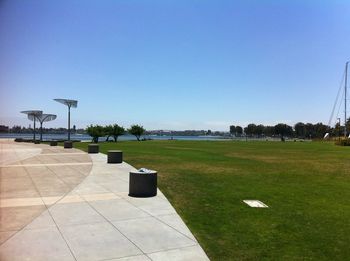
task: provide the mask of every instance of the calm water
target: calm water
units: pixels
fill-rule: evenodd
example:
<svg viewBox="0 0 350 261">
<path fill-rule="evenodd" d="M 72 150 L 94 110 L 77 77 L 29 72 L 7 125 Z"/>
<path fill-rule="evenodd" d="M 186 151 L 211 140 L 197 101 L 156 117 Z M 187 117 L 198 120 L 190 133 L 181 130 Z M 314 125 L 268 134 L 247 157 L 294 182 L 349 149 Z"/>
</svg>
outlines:
<svg viewBox="0 0 350 261">
<path fill-rule="evenodd" d="M 162 136 L 144 135 L 146 136 L 142 136 L 142 138 L 158 140 L 168 140 L 172 138 L 175 140 L 230 140 L 228 139 L 223 137 L 217 136 Z M 0 138 L 20 138 L 31 139 L 33 138 L 33 134 L 25 134 L 5 133 L 1 133 Z M 62 140 L 67 139 L 67 135 L 65 134 L 43 134 L 43 140 Z M 71 139 L 73 140 L 77 140 L 88 141 L 92 138 L 88 135 L 71 134 Z M 123 135 L 118 138 L 118 140 L 136 140 L 135 136 L 129 135 Z M 106 137 L 102 137 L 98 139 L 100 140 L 98 141 L 105 141 Z M 40 135 L 36 134 L 36 139 L 40 139 Z M 112 140 L 112 138 L 109 139 Z"/>
</svg>

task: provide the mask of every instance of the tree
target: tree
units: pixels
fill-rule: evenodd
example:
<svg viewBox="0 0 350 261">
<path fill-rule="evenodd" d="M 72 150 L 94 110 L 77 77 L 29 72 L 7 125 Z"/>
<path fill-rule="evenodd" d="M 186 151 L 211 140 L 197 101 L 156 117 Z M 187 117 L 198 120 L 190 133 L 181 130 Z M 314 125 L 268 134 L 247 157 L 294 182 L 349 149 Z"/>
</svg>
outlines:
<svg viewBox="0 0 350 261">
<path fill-rule="evenodd" d="M 245 129 L 244 127 L 244 130 L 246 134 L 246 135 L 251 136 L 255 134 L 256 132 L 256 127 L 258 127 L 254 124 L 253 123 L 249 124 Z"/>
<path fill-rule="evenodd" d="M 114 124 L 113 126 L 113 130 L 112 135 L 114 139 L 115 142 L 117 142 L 119 136 L 124 135 L 125 131 L 125 129 L 123 127 L 118 125 L 119 124 Z"/>
<path fill-rule="evenodd" d="M 264 126 L 263 134 L 268 137 L 270 137 L 274 135 L 275 135 L 275 131 L 274 126 Z"/>
<path fill-rule="evenodd" d="M 104 131 L 106 136 L 106 141 L 109 141 L 109 139 L 112 135 L 113 137 L 113 127 L 112 125 L 108 125 L 104 127 Z"/>
<path fill-rule="evenodd" d="M 305 125 L 305 136 L 310 138 L 311 139 L 313 137 L 315 137 L 314 125 L 312 123 L 308 123 L 306 124 Z"/>
<path fill-rule="evenodd" d="M 231 125 L 230 128 L 230 133 L 233 137 L 234 134 L 236 137 L 236 127 L 233 125 Z"/>
<path fill-rule="evenodd" d="M 281 141 L 284 141 L 284 137 L 287 136 L 288 136 L 292 135 L 293 131 L 292 127 L 286 124 L 280 123 L 276 125 L 275 124 L 274 130 L 275 128 L 275 133 L 281 136 Z"/>
<path fill-rule="evenodd" d="M 237 136 L 241 136 L 243 133 L 243 128 L 240 126 L 236 126 L 236 132 Z"/>
<path fill-rule="evenodd" d="M 300 138 L 305 138 L 306 134 L 306 127 L 304 123 L 300 122 L 296 123 L 294 127 L 296 136 Z"/>
<path fill-rule="evenodd" d="M 142 136 L 145 131 L 146 130 L 142 127 L 144 126 L 136 125 L 131 125 L 131 126 L 128 130 L 128 132 L 136 137 L 138 141 L 140 141 L 140 137 Z"/>
<path fill-rule="evenodd" d="M 323 138 L 326 133 L 329 132 L 329 128 L 328 126 L 323 124 L 324 123 L 318 123 L 314 125 L 315 136 L 318 138 Z"/>
<path fill-rule="evenodd" d="M 260 136 L 263 134 L 265 126 L 264 128 L 264 125 L 260 124 L 256 126 L 255 129 L 254 134 Z"/>
<path fill-rule="evenodd" d="M 104 131 L 104 127 L 103 127 L 99 125 L 94 125 L 96 126 L 91 125 L 89 126 L 88 126 L 86 130 L 88 134 L 92 137 L 92 141 L 95 143 L 99 143 L 98 142 L 99 137 L 103 137 L 105 135 Z"/>
</svg>

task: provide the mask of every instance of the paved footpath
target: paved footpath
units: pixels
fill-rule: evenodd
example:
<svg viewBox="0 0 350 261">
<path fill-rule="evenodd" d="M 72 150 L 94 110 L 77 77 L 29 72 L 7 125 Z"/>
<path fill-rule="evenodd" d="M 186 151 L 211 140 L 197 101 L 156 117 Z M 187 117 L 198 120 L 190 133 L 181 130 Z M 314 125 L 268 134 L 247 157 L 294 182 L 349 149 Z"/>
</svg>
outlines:
<svg viewBox="0 0 350 261">
<path fill-rule="evenodd" d="M 133 198 L 128 196 L 128 187 L 129 171 L 136 170 L 127 163 L 117 164 L 107 164 L 107 156 L 103 154 L 88 154 L 76 149 L 66 149 L 40 144 L 17 143 L 7 140 L 0 140 L 0 261 L 11 260 L 115 260 L 126 261 L 161 260 L 209 260 L 192 234 L 163 194 L 158 189 L 158 196 L 150 198 Z"/>
</svg>

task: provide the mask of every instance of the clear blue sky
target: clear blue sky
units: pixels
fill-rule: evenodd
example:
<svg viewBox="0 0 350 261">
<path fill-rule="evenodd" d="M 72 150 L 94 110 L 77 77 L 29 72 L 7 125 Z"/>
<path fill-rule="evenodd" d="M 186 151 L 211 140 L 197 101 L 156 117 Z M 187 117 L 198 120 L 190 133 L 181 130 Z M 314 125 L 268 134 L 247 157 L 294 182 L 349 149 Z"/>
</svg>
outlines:
<svg viewBox="0 0 350 261">
<path fill-rule="evenodd" d="M 72 111 L 72 123 L 82 128 L 91 123 L 98 124 L 118 123 L 127 127 L 135 122 L 149 129 L 199 129 L 228 130 L 228 125 L 233 124 L 244 126 L 249 123 L 275 124 L 279 122 L 293 124 L 298 121 L 327 123 L 340 82 L 346 61 L 350 59 L 350 1 L 297 1 L 264 1 L 260 0 L 224 1 L 189 0 L 183 1 L 135 1 L 131 0 L 91 1 L 0 0 L 0 124 L 12 125 L 17 124 L 26 125 L 30 123 L 19 111 L 31 109 L 41 109 L 45 112 L 58 114 L 57 120 L 46 124 L 47 127 L 66 126 L 66 107 L 51 100 L 57 98 L 69 98 L 79 100 L 78 108 Z"/>
</svg>

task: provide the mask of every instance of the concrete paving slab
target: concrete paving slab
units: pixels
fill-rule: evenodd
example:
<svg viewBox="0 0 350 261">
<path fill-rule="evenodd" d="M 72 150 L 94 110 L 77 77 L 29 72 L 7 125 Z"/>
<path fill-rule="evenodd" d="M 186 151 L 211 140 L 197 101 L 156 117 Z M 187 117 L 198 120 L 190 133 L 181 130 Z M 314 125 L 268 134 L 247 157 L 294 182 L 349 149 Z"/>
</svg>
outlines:
<svg viewBox="0 0 350 261">
<path fill-rule="evenodd" d="M 5 231 L 1 232 L 0 230 L 0 245 L 7 240 L 13 235 L 18 231 Z"/>
<path fill-rule="evenodd" d="M 121 220 L 132 219 L 149 216 L 147 213 L 134 206 L 126 201 L 122 199 L 115 199 L 113 200 L 95 201 L 90 203 L 95 210 L 97 211 L 108 220 L 111 221 L 116 221 Z"/>
<path fill-rule="evenodd" d="M 70 188 L 67 186 L 63 184 L 53 184 L 52 186 L 43 184 L 38 187 L 39 194 L 40 192 L 41 197 L 61 197 L 63 196 L 70 191 Z"/>
<path fill-rule="evenodd" d="M 77 203 L 56 204 L 49 208 L 49 211 L 55 222 L 60 226 L 64 226 L 78 224 L 84 224 L 101 222 L 105 222 L 105 219 L 97 212 L 85 202 L 81 202 Z"/>
<path fill-rule="evenodd" d="M 92 163 L 84 162 L 74 162 L 70 163 L 34 163 L 26 164 L 18 163 L 7 165 L 0 165 L 0 167 L 6 167 L 10 168 L 21 167 L 32 167 L 49 166 L 90 166 L 91 164 Z"/>
<path fill-rule="evenodd" d="M 77 260 L 102 260 L 135 255 L 143 253 L 139 249 L 108 222 L 103 222 L 103 223 L 69 226 L 64 226 L 61 230 L 64 237 L 67 241 Z"/>
<path fill-rule="evenodd" d="M 210 260 L 208 258 L 202 249 L 197 245 L 195 246 L 182 248 L 154 253 L 149 254 L 148 256 L 154 261 L 161 261 L 165 260 L 178 261 L 194 261 L 192 260 L 201 261 L 206 261 Z"/>
<path fill-rule="evenodd" d="M 19 167 L 14 169 L 14 168 L 5 167 L 1 167 L 0 170 L 0 178 L 3 179 L 11 179 L 15 178 L 28 177 L 28 175 L 24 167 Z"/>
<path fill-rule="evenodd" d="M 70 193 L 68 194 L 60 199 L 60 200 L 57 201 L 57 204 L 72 203 L 84 202 L 84 199 L 79 195 L 74 193 Z"/>
<path fill-rule="evenodd" d="M 60 195 L 62 196 L 57 196 L 45 197 L 41 197 L 41 198 L 46 206 L 50 206 L 54 204 L 64 197 L 64 194 Z"/>
<path fill-rule="evenodd" d="M 195 241 L 197 241 L 188 228 L 181 218 L 176 214 L 172 214 L 168 215 L 161 215 L 156 217 L 164 223 L 175 229 L 181 233 L 185 235 L 191 239 Z"/>
<path fill-rule="evenodd" d="M 114 199 L 118 199 L 122 198 L 118 196 L 113 193 L 102 193 L 100 194 L 93 194 L 81 195 L 81 196 L 84 200 L 88 202 L 99 201 L 110 200 Z"/>
<path fill-rule="evenodd" d="M 36 188 L 40 191 L 41 188 L 54 187 L 67 187 L 67 185 L 60 179 L 57 176 L 49 174 L 50 175 L 48 175 L 41 177 L 32 177 L 32 181 L 33 181 Z"/>
<path fill-rule="evenodd" d="M 67 165 L 61 165 L 59 166 L 48 166 L 49 169 L 58 176 L 64 175 L 68 175 L 73 174 L 73 175 L 77 173 L 77 170 L 72 167 L 73 166 Z"/>
<path fill-rule="evenodd" d="M 113 192 L 117 193 L 122 192 L 128 192 L 129 190 L 129 183 L 125 181 L 118 179 L 120 180 L 115 180 L 115 182 L 105 182 L 97 183 L 101 186 L 107 190 Z"/>
<path fill-rule="evenodd" d="M 147 218 L 142 218 L 131 220 L 112 222 L 120 231 L 140 248 L 143 252 L 148 253 L 167 250 L 172 249 L 196 245 L 197 243 L 168 226 L 153 217 L 145 217 Z"/>
<path fill-rule="evenodd" d="M 73 165 L 75 164 L 69 165 L 73 170 L 79 171 L 82 174 L 86 176 L 89 175 L 92 168 L 92 164 L 86 164 L 83 162 L 79 165 L 80 164 Z"/>
<path fill-rule="evenodd" d="M 23 167 L 30 176 L 31 177 L 44 177 L 48 175 L 52 175 L 49 171 L 49 169 L 43 164 L 41 164 L 37 166 L 27 167 Z M 19 167 L 14 168 L 14 167 L 11 169 L 17 170 Z"/>
<path fill-rule="evenodd" d="M 101 194 L 108 193 L 111 191 L 109 191 L 102 186 L 98 184 L 91 182 L 87 182 L 85 181 L 80 184 L 80 185 L 76 187 L 73 191 L 81 195 L 97 194 Z"/>
<path fill-rule="evenodd" d="M 20 163 L 22 165 L 39 164 L 40 164 L 43 162 L 37 157 L 36 156 L 23 160 L 21 160 Z M 18 165 L 14 163 L 12 164 L 9 165 Z"/>
<path fill-rule="evenodd" d="M 27 225 L 26 225 L 24 229 L 40 229 L 45 228 L 56 227 L 56 225 L 47 209 L 44 212 Z"/>
<path fill-rule="evenodd" d="M 37 206 L 44 205 L 42 198 L 38 197 L 34 198 L 8 198 L 0 199 L 0 208 L 11 207 L 18 207 L 33 206 Z M 1 214 L 1 209 L 0 212 Z"/>
<path fill-rule="evenodd" d="M 145 255 L 139 255 L 137 256 L 133 256 L 122 258 L 114 259 L 110 259 L 107 261 L 148 261 L 152 260 Z"/>
<path fill-rule="evenodd" d="M 51 228 L 40 229 L 30 230 L 23 230 L 19 232 L 4 243 L 0 247 L 0 260 L 5 261 L 27 260 L 44 261 L 50 260 L 65 261 L 75 260 L 70 251 L 66 243 L 63 239 L 60 233 L 55 226 Z"/>
<path fill-rule="evenodd" d="M 86 177 L 85 181 L 88 182 L 93 182 L 98 184 L 109 183 L 116 183 L 121 181 L 120 177 L 114 172 L 113 174 L 107 173 L 94 174 L 92 173 L 87 177 Z"/>
<path fill-rule="evenodd" d="M 66 156 L 67 154 L 66 152 L 62 153 L 58 152 L 46 152 L 48 153 L 43 153 L 36 155 L 40 157 L 41 156 L 55 156 L 53 157 L 62 156 Z M 86 153 L 84 152 L 71 152 L 70 155 L 86 155 Z"/>
<path fill-rule="evenodd" d="M 1 179 L 0 188 L 1 193 L 0 194 L 0 198 L 13 198 L 38 197 L 40 196 L 38 192 L 35 187 L 35 186 L 30 177 L 26 176 L 22 176 L 24 177 L 12 178 L 3 178 Z"/>
<path fill-rule="evenodd" d="M 41 153 L 43 151 L 39 148 L 35 148 L 17 145 L 12 142 L 8 142 L 8 144 L 2 141 L 0 145 L 0 165 L 4 165 L 11 164 L 14 162 L 18 162 L 19 161 L 27 159 L 25 158 L 30 158 L 36 155 Z"/>
<path fill-rule="evenodd" d="M 127 196 L 125 199 L 132 204 L 136 206 L 145 211 L 151 215 L 158 216 L 156 215 L 176 214 L 175 210 L 167 200 L 161 197 L 143 198 L 136 198 Z"/>
<path fill-rule="evenodd" d="M 32 206 L 28 207 L 8 207 L 2 208 L 0 209 L 1 213 L 0 218 L 0 231 L 10 231 L 19 230 L 21 229 L 35 218 L 39 216 L 46 208 L 45 206 Z"/>
</svg>

